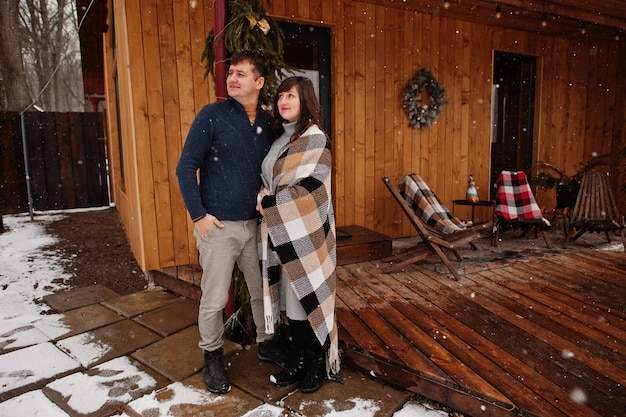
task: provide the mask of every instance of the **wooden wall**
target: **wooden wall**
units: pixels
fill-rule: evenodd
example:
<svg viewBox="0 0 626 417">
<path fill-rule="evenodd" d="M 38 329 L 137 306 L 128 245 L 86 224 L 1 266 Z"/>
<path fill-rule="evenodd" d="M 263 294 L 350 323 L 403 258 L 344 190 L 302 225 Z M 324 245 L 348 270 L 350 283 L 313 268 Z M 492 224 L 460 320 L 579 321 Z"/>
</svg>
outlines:
<svg viewBox="0 0 626 417">
<path fill-rule="evenodd" d="M 332 103 L 332 138 L 334 145 L 334 196 L 338 225 L 358 224 L 395 237 L 411 235 L 412 231 L 381 182 L 382 175 L 396 180 L 406 173 L 419 172 L 448 206 L 454 198 L 463 198 L 470 172 L 476 178 L 480 196 L 488 196 L 489 179 L 492 65 L 494 50 L 537 56 L 538 68 L 534 161 L 549 161 L 572 172 L 594 152 L 605 153 L 625 146 L 626 84 L 623 72 L 626 57 L 624 41 L 590 41 L 585 38 L 560 38 L 425 13 L 409 9 L 401 2 L 322 0 L 272 0 L 269 11 L 276 19 L 331 27 Z M 114 161 L 113 195 L 137 258 L 144 271 L 198 261 L 190 222 L 178 190 L 175 167 L 190 124 L 196 112 L 207 103 L 215 100 L 212 81 L 203 79 L 204 65 L 200 59 L 206 35 L 212 27 L 212 0 L 199 0 L 195 9 L 187 1 L 166 0 L 125 1 L 108 0 L 114 4 L 116 51 L 111 50 L 111 31 L 105 43 L 110 147 L 114 158 L 119 155 L 113 74 L 117 70 L 124 170 L 124 182 Z M 411 129 L 401 102 L 401 91 L 422 66 L 430 70 L 446 89 L 450 103 L 432 128 Z M 538 192 L 539 204 L 550 208 L 554 203 L 553 193 Z M 490 217 L 490 211 L 477 209 L 477 219 Z M 621 209 L 625 207 L 623 194 L 619 194 Z"/>
</svg>

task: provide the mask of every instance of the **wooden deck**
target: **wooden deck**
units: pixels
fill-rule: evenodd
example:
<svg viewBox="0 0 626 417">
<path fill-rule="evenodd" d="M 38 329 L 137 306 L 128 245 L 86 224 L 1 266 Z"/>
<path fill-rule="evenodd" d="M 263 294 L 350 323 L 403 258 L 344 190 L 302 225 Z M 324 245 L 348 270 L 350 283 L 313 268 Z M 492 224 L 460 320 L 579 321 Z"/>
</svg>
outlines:
<svg viewBox="0 0 626 417">
<path fill-rule="evenodd" d="M 337 314 L 343 361 L 388 382 L 424 396 L 471 416 L 556 416 L 597 417 L 626 416 L 626 254 L 622 252 L 603 252 L 585 249 L 466 275 L 458 282 L 423 267 L 413 265 L 400 272 L 383 275 L 376 260 L 338 267 Z"/>
</svg>

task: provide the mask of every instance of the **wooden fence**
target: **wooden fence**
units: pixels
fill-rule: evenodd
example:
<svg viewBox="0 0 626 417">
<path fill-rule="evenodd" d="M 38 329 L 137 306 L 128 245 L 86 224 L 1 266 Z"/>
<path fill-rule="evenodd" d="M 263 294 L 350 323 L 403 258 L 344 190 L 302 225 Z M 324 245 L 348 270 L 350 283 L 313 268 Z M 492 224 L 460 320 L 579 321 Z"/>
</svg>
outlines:
<svg viewBox="0 0 626 417">
<path fill-rule="evenodd" d="M 106 206 L 110 204 L 106 143 L 103 113 L 80 113 L 30 112 L 24 114 L 24 121 L 18 112 L 2 112 L 0 116 L 0 214 L 9 214 L 29 212 L 29 202 L 26 169 L 23 150 L 22 123 L 24 126 L 33 210 L 38 211 Z"/>
</svg>

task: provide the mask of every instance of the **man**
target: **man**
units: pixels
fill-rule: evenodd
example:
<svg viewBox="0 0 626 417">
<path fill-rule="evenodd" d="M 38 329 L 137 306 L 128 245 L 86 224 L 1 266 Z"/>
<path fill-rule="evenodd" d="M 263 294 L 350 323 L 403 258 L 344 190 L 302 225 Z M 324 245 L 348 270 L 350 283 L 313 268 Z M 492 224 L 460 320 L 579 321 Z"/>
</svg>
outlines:
<svg viewBox="0 0 626 417">
<path fill-rule="evenodd" d="M 224 369 L 222 339 L 224 331 L 223 310 L 227 303 L 232 274 L 235 262 L 244 275 L 250 294 L 250 301 L 259 344 L 259 359 L 274 362 L 282 366 L 285 358 L 278 345 L 278 340 L 265 333 L 262 283 L 256 245 L 257 223 L 256 198 L 261 185 L 260 166 L 272 142 L 271 116 L 261 108 L 259 99 L 267 71 L 267 62 L 261 51 L 243 50 L 231 56 L 227 80 L 228 97 L 225 101 L 207 105 L 199 112 L 190 128 L 176 171 L 185 205 L 195 225 L 194 234 L 203 273 L 201 284 L 202 295 L 200 303 L 198 322 L 201 340 L 198 345 L 204 352 L 204 380 L 209 391 L 221 394 L 230 391 L 230 383 Z M 199 169 L 199 183 L 196 175 Z"/>
</svg>

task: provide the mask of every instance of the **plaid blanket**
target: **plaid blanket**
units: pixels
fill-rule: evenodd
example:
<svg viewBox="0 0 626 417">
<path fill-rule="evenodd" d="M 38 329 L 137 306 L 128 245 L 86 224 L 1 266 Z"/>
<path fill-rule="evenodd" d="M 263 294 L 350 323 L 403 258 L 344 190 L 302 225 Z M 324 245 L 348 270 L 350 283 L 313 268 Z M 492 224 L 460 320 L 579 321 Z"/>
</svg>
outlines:
<svg viewBox="0 0 626 417">
<path fill-rule="evenodd" d="M 339 372 L 338 336 L 335 313 L 336 281 L 336 238 L 334 214 L 331 197 L 331 174 L 332 160 L 329 141 L 324 133 L 316 126 L 312 126 L 280 155 L 274 167 L 272 184 L 268 184 L 268 195 L 263 200 L 264 217 L 259 227 L 258 246 L 263 278 L 266 330 L 270 334 L 274 333 L 274 326 L 280 315 L 280 280 L 281 264 L 294 291 L 307 314 L 310 323 L 321 345 L 328 350 L 327 367 L 330 376 Z"/>
<path fill-rule="evenodd" d="M 497 181 L 497 186 L 496 207 L 494 211 L 494 220 L 498 221 L 500 219 L 510 220 L 519 219 L 541 219 L 548 228 L 551 224 L 543 215 L 535 200 L 533 193 L 527 180 L 526 174 L 522 171 L 517 172 L 509 171 L 502 171 Z"/>
<path fill-rule="evenodd" d="M 419 175 L 415 174 L 410 174 L 401 179 L 399 186 L 399 190 L 405 195 L 405 200 L 413 209 L 418 216 L 427 224 L 437 230 L 445 234 L 453 233 L 466 228 L 466 224 L 453 216 L 432 191 Z"/>
</svg>

